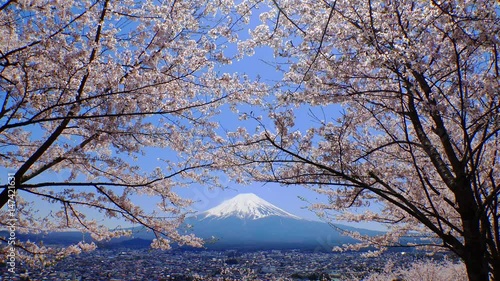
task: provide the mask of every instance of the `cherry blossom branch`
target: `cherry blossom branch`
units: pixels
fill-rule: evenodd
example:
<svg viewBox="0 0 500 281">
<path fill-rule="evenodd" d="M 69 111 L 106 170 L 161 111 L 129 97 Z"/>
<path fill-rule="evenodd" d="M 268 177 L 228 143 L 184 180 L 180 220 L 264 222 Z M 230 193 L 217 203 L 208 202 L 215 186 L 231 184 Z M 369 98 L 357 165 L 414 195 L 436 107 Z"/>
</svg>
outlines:
<svg viewBox="0 0 500 281">
<path fill-rule="evenodd" d="M 372 172 L 369 172 L 370 177 L 374 179 L 378 183 L 385 187 L 387 191 L 383 191 L 374 187 L 373 185 L 362 182 L 355 178 L 346 174 L 333 169 L 320 163 L 313 162 L 279 145 L 266 133 L 266 140 L 270 142 L 274 147 L 306 163 L 317 167 L 324 170 L 329 171 L 333 175 L 351 182 L 352 183 L 371 191 L 377 195 L 400 208 L 413 217 L 417 219 L 440 237 L 446 243 L 454 246 L 452 247 L 458 251 L 463 251 L 463 246 L 461 242 L 451 235 L 444 233 L 438 228 L 413 204 L 406 199 L 403 195 L 399 194 L 391 187 Z M 458 230 L 460 228 L 453 227 Z"/>
<path fill-rule="evenodd" d="M 88 77 L 88 73 L 83 76 L 77 91 L 77 95 L 76 99 L 77 103 L 71 107 L 67 114 L 62 120 L 62 121 L 49 137 L 47 139 L 36 151 L 32 156 L 28 158 L 24 164 L 16 171 L 15 175 L 16 183 L 14 191 L 21 186 L 23 176 L 30 168 L 47 150 L 53 144 L 66 128 L 69 123 L 74 116 L 76 111 L 79 107 L 79 100 L 84 90 Z M 9 199 L 8 194 L 8 190 L 6 187 L 0 194 L 0 209 L 7 203 Z M 107 5 L 109 0 L 106 0 L 100 17 L 100 23 L 102 23 L 104 19 Z M 101 34 L 101 30 L 102 26 L 99 24 L 96 32 L 95 41 L 98 42 Z M 91 53 L 89 60 L 89 64 L 95 59 L 96 53 L 96 49 L 94 48 Z"/>
<path fill-rule="evenodd" d="M 38 40 L 36 40 L 26 45 L 10 51 L 6 53 L 4 53 L 0 52 L 0 59 L 4 59 L 8 61 L 8 57 L 18 52 L 20 52 L 28 48 L 30 48 L 39 44 L 46 40 L 50 39 L 61 33 L 74 23 L 84 16 L 87 12 L 95 6 L 101 0 L 97 0 L 89 7 L 90 8 L 85 10 L 80 14 L 73 18 L 66 24 L 60 28 L 55 32 L 51 34 L 46 38 Z M 9 0 L 8 2 L 1 7 L 0 6 L 0 11 L 5 8 L 6 8 L 8 4 L 18 2 L 15 0 Z"/>
<path fill-rule="evenodd" d="M 224 100 L 227 96 L 223 96 L 206 102 L 200 103 L 195 103 L 181 108 L 177 108 L 169 110 L 146 111 L 136 112 L 129 112 L 111 113 L 88 115 L 79 115 L 71 116 L 71 119 L 76 120 L 96 119 L 116 117 L 123 117 L 144 116 L 161 115 L 165 115 L 177 113 L 191 109 L 199 108 L 211 105 Z M 0 127 L 0 132 L 6 129 L 10 129 L 30 125 L 41 123 L 57 121 L 63 120 L 67 117 L 59 116 L 49 117 L 34 120 L 33 118 L 27 121 L 4 125 L 5 126 Z M 75 102 L 75 104 L 79 104 L 82 102 Z"/>
</svg>

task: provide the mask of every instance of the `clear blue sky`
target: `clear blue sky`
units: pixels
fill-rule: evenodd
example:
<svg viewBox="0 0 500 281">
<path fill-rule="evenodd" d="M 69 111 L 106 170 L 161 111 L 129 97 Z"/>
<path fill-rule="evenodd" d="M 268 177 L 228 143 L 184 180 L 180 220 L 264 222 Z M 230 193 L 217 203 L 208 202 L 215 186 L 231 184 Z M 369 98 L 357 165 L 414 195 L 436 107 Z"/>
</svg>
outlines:
<svg viewBox="0 0 500 281">
<path fill-rule="evenodd" d="M 298 186 L 282 186 L 275 184 L 254 183 L 248 186 L 241 186 L 227 179 L 225 183 L 230 188 L 224 189 L 209 189 L 204 186 L 193 186 L 186 188 L 180 188 L 176 190 L 181 196 L 195 200 L 193 210 L 199 212 L 204 211 L 219 204 L 224 201 L 235 196 L 240 193 L 253 193 L 275 205 L 293 214 L 306 219 L 318 220 L 317 216 L 311 211 L 307 209 L 310 203 L 323 202 L 327 199 L 304 187 Z M 278 72 L 271 66 L 263 62 L 274 60 L 272 51 L 270 49 L 260 48 L 255 56 L 251 57 L 247 57 L 228 66 L 219 69 L 222 72 L 237 72 L 241 74 L 247 74 L 250 78 L 261 77 L 263 81 L 268 81 L 268 82 L 280 80 L 282 74 Z M 138 164 L 144 167 L 148 171 L 162 163 L 155 160 L 161 152 L 156 149 L 148 149 L 149 153 L 140 159 Z M 299 111 L 299 115 L 297 119 L 300 120 L 298 126 L 305 128 L 313 121 L 306 108 Z M 136 197 L 134 200 L 136 204 L 143 206 L 151 206 L 151 199 L 144 197 Z M 226 127 L 239 126 L 236 116 L 225 118 L 229 116 L 221 116 L 221 120 L 236 120 L 230 124 L 226 123 L 221 125 Z M 41 210 L 41 214 L 50 212 L 50 208 L 45 201 L 38 206 Z M 362 224 L 358 226 L 374 229 L 381 229 L 381 227 L 374 224 Z M 0 171 L 2 174 L 2 182 L 6 182 L 7 171 L 0 166 Z M 329 113 L 334 115 L 328 118 L 334 117 L 341 108 L 330 108 Z M 118 225 L 126 226 L 119 222 L 109 222 L 110 226 L 114 227 Z M 226 52 L 235 53 L 235 46 L 229 46 Z M 57 174 L 53 174 L 44 178 L 45 180 L 49 177 L 64 178 Z M 252 18 L 252 25 L 258 24 L 257 16 Z M 99 216 L 99 213 L 91 211 L 89 215 Z M 247 37 L 246 29 L 240 37 Z M 164 158 L 168 158 L 169 152 L 164 152 Z"/>
<path fill-rule="evenodd" d="M 267 201 L 293 214 L 306 219 L 319 220 L 316 214 L 307 208 L 311 203 L 326 202 L 327 198 L 303 186 L 283 186 L 272 183 L 254 183 L 248 186 L 241 186 L 227 179 L 226 185 L 230 187 L 224 190 L 218 189 L 211 190 L 200 186 L 195 186 L 185 189 L 179 190 L 180 194 L 197 201 L 193 206 L 194 210 L 199 212 L 207 210 L 240 193 L 253 193 Z M 254 56 L 246 57 L 239 61 L 235 61 L 232 65 L 222 67 L 219 71 L 223 72 L 245 74 L 252 78 L 260 77 L 262 82 L 267 82 L 272 83 L 281 80 L 283 74 L 277 71 L 271 64 L 276 61 L 270 48 L 258 48 Z M 323 117 L 323 108 L 319 107 L 315 108 L 306 107 L 296 110 L 297 116 L 296 124 L 300 128 L 305 130 L 315 122 L 314 118 L 310 116 L 310 110 L 319 117 Z M 327 111 L 329 115 L 324 117 L 328 119 L 340 117 L 341 106 L 330 106 Z M 221 116 L 221 120 L 226 120 L 222 124 L 225 128 L 232 125 L 235 127 L 239 126 L 237 119 L 232 116 Z M 384 227 L 375 223 L 360 223 L 358 224 L 350 224 L 355 226 L 378 230 L 384 229 Z M 254 14 L 251 21 L 250 26 L 255 26 L 259 24 L 258 15 Z M 236 51 L 234 46 L 228 46 L 227 53 L 233 53 Z M 240 39 L 246 38 L 248 34 L 246 29 L 240 35 Z M 227 124 L 227 120 L 235 120 L 233 124 Z M 258 115 L 258 109 L 251 110 Z M 264 126 L 268 123 L 264 120 Z"/>
</svg>

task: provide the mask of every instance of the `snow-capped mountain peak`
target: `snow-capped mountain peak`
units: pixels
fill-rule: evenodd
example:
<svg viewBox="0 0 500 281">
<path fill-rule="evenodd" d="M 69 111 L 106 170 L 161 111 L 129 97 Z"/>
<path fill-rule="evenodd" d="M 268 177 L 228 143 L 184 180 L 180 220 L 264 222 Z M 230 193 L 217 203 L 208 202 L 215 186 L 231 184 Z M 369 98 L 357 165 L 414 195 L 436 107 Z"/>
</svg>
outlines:
<svg viewBox="0 0 500 281">
<path fill-rule="evenodd" d="M 278 216 L 299 219 L 300 218 L 281 209 L 252 193 L 246 193 L 244 194 L 240 194 L 232 198 L 221 203 L 221 204 L 206 211 L 201 214 L 204 218 L 225 218 L 234 216 L 243 219 L 258 219 L 271 216 Z"/>
</svg>

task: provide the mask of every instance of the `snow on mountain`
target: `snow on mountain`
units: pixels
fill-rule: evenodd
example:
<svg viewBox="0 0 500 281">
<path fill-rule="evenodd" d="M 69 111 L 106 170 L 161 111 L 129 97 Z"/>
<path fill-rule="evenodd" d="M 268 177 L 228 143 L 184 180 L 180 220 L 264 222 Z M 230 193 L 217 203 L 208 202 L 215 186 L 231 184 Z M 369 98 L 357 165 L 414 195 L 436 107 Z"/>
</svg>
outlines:
<svg viewBox="0 0 500 281">
<path fill-rule="evenodd" d="M 243 219 L 250 219 L 254 220 L 272 216 L 287 217 L 287 218 L 302 219 L 281 209 L 252 193 L 246 193 L 244 194 L 240 194 L 230 199 L 223 202 L 219 205 L 200 214 L 204 218 L 220 218 L 237 217 Z"/>
</svg>

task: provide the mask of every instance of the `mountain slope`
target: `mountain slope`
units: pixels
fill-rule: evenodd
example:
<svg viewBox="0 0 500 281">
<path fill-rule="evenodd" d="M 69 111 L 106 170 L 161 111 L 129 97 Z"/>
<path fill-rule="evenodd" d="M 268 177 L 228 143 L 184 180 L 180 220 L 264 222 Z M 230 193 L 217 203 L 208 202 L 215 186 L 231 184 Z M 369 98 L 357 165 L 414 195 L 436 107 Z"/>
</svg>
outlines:
<svg viewBox="0 0 500 281">
<path fill-rule="evenodd" d="M 260 198 L 254 194 L 241 194 L 193 217 L 189 218 L 185 221 L 190 227 L 186 233 L 192 233 L 209 241 L 205 246 L 209 248 L 286 248 L 319 249 L 331 252 L 332 247 L 340 244 L 356 242 L 352 238 L 343 236 L 327 223 L 306 220 L 287 212 Z M 347 230 L 356 231 L 368 235 L 376 235 L 378 232 L 353 228 L 339 225 L 338 227 Z"/>
<path fill-rule="evenodd" d="M 280 249 L 284 248 L 293 249 L 312 249 L 324 251 L 331 251 L 334 246 L 338 246 L 342 244 L 355 242 L 355 240 L 347 236 L 343 236 L 328 224 L 322 222 L 312 221 L 282 217 L 273 216 L 260 219 L 252 220 L 246 220 L 233 217 L 221 219 L 202 219 L 190 218 L 186 221 L 191 225 L 191 232 L 209 242 L 204 247 L 215 249 L 234 248 L 258 249 L 267 248 Z M 366 230 L 356 230 L 363 234 L 374 235 L 378 232 Z M 344 227 L 344 229 L 355 230 L 353 227 Z"/>
</svg>

